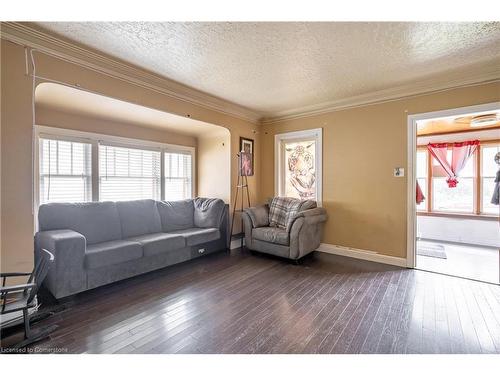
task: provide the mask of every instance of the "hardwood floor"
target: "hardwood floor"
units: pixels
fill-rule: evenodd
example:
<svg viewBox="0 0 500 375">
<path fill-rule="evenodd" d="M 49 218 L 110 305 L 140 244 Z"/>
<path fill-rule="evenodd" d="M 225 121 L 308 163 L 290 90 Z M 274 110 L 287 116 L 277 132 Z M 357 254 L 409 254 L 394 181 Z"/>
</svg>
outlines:
<svg viewBox="0 0 500 375">
<path fill-rule="evenodd" d="M 500 287 L 488 284 L 420 271 L 404 269 L 319 253 L 307 258 L 298 266 L 277 258 L 250 254 L 245 250 L 234 250 L 230 253 L 219 253 L 80 294 L 60 303 L 64 310 L 41 322 L 40 326 L 56 323 L 59 327 L 50 338 L 33 346 L 31 350 L 76 353 L 500 353 Z M 19 339 L 18 334 L 1 339 L 4 348 Z"/>
</svg>

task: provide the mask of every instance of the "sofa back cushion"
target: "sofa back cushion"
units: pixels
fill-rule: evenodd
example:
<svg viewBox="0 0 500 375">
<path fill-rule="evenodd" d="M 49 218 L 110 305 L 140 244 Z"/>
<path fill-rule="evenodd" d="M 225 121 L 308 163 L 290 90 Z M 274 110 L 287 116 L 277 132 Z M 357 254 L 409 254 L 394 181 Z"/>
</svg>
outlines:
<svg viewBox="0 0 500 375">
<path fill-rule="evenodd" d="M 162 232 L 160 217 L 156 205 L 156 201 L 149 199 L 145 200 L 140 200 L 116 202 L 120 218 L 123 237 L 124 238 L 146 234 Z"/>
<path fill-rule="evenodd" d="M 119 215 L 115 202 L 89 202 L 87 203 L 50 203 L 41 205 L 38 212 L 39 230 L 42 231 L 64 229 L 71 229 L 85 236 L 87 244 L 93 244 L 107 241 L 118 240 L 122 238 L 122 233 Z"/>
<path fill-rule="evenodd" d="M 225 207 L 225 203 L 221 199 L 215 198 L 195 198 L 194 203 L 194 226 L 201 228 L 219 228 L 223 217 Z"/>
<path fill-rule="evenodd" d="M 185 199 L 187 200 L 171 201 L 160 201 L 156 202 L 158 211 L 161 219 L 161 224 L 163 232 L 170 232 L 178 230 L 188 229 L 194 227 L 194 204 L 193 199 Z"/>
</svg>

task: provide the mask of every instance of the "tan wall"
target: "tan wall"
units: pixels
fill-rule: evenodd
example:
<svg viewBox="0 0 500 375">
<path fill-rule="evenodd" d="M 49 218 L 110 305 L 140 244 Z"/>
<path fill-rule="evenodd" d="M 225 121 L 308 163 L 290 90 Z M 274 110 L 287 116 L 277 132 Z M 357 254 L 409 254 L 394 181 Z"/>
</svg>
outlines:
<svg viewBox="0 0 500 375">
<path fill-rule="evenodd" d="M 31 77 L 25 75 L 25 55 L 23 47 L 4 40 L 1 40 L 1 104 L 2 108 L 1 119 L 1 161 L 2 165 L 1 176 L 1 266 L 1 270 L 29 270 L 32 266 L 33 236 L 32 193 L 33 188 L 32 175 L 32 88 Z M 232 187 L 236 184 L 238 142 L 240 136 L 255 138 L 253 130 L 257 129 L 257 125 L 228 115 L 172 98 L 139 86 L 45 55 L 36 53 L 37 75 L 73 85 L 77 83 L 84 89 L 114 98 L 156 109 L 184 116 L 190 114 L 191 118 L 226 127 L 231 133 L 231 173 Z M 256 175 L 249 179 L 253 201 L 257 200 L 257 188 L 259 184 L 259 158 L 256 157 Z M 255 151 L 258 155 L 260 147 L 258 137 L 255 143 Z"/>
<path fill-rule="evenodd" d="M 208 137 L 202 137 L 198 138 L 197 156 L 197 177 L 198 195 L 204 197 L 216 197 L 222 199 L 228 204 L 230 200 L 230 194 L 231 188 L 229 183 L 230 179 L 230 134 L 228 133 L 225 135 L 222 134 L 218 136 Z"/>
<path fill-rule="evenodd" d="M 323 242 L 356 248 L 376 251 L 386 255 L 401 257 L 406 257 L 406 208 L 407 178 L 393 178 L 393 168 L 397 166 L 407 167 L 407 115 L 500 101 L 500 83 L 491 83 L 373 105 L 339 111 L 302 119 L 291 120 L 263 126 L 261 140 L 262 151 L 261 156 L 262 163 L 260 196 L 263 198 L 274 195 L 274 134 L 321 127 L 323 131 L 323 205 L 328 210 L 329 220 L 326 225 Z"/>
<path fill-rule="evenodd" d="M 196 147 L 197 143 L 196 137 L 177 133 L 171 131 L 130 124 L 91 117 L 79 114 L 65 112 L 44 107 L 37 105 L 35 114 L 36 120 L 36 124 L 46 126 L 110 135 L 149 141 Z"/>
</svg>

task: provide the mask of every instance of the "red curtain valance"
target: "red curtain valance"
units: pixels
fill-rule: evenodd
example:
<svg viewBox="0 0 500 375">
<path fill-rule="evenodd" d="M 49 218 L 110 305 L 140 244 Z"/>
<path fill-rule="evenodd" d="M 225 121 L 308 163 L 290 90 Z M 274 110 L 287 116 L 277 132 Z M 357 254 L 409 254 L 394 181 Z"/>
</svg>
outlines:
<svg viewBox="0 0 500 375">
<path fill-rule="evenodd" d="M 446 181 L 450 188 L 456 187 L 458 180 L 457 180 L 459 172 L 464 168 L 469 158 L 473 155 L 479 144 L 479 140 L 468 141 L 451 143 L 429 143 L 427 147 L 430 153 L 438 162 L 446 173 L 448 177 Z M 447 159 L 447 151 L 448 147 L 452 147 L 452 157 L 451 164 Z"/>
<path fill-rule="evenodd" d="M 430 143 L 427 145 L 436 148 L 460 147 L 467 146 L 477 146 L 481 143 L 480 142 L 479 140 L 473 140 L 469 141 L 458 142 L 448 143 Z"/>
</svg>

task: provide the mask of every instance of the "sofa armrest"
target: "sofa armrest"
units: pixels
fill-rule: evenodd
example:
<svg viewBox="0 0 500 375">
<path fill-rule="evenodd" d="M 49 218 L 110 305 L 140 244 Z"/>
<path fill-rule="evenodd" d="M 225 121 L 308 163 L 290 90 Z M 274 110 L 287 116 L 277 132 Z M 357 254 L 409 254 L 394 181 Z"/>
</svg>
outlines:
<svg viewBox="0 0 500 375">
<path fill-rule="evenodd" d="M 45 283 L 48 288 L 56 298 L 61 298 L 81 291 L 86 289 L 86 273 L 84 269 L 84 262 L 86 247 L 86 238 L 81 234 L 72 230 L 65 230 L 54 230 L 38 232 L 35 236 L 35 246 L 37 249 L 42 248 L 49 251 L 53 254 L 55 259 L 54 264 L 49 270 Z"/>
<path fill-rule="evenodd" d="M 248 215 L 251 221 L 252 227 L 255 228 L 269 226 L 269 207 L 266 203 L 265 205 L 263 205 L 252 207 L 247 208 L 244 210 Z"/>
<path fill-rule="evenodd" d="M 202 198 L 198 197 L 194 199 L 194 226 L 201 228 L 219 228 L 223 219 L 224 211 L 226 205 L 223 200 L 216 198 Z"/>
<path fill-rule="evenodd" d="M 290 242 L 290 259 L 298 259 L 318 248 L 320 244 L 323 231 L 323 224 L 327 219 L 326 209 L 318 207 L 300 212 L 300 213 L 295 216 L 289 228 Z"/>
</svg>

